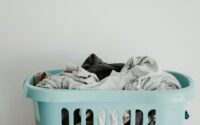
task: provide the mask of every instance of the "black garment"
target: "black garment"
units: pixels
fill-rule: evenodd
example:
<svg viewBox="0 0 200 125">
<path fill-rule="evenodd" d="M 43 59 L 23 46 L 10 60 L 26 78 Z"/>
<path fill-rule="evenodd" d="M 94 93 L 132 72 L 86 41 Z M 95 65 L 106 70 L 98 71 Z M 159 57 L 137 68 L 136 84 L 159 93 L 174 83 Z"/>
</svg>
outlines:
<svg viewBox="0 0 200 125">
<path fill-rule="evenodd" d="M 82 65 L 82 69 L 83 68 L 88 71 L 92 73 L 95 73 L 99 79 L 100 80 L 101 80 L 106 77 L 110 75 L 111 71 L 114 70 L 118 72 L 120 72 L 124 65 L 124 63 L 115 63 L 109 64 L 103 61 L 98 57 L 94 54 L 91 54 L 84 62 Z"/>
</svg>

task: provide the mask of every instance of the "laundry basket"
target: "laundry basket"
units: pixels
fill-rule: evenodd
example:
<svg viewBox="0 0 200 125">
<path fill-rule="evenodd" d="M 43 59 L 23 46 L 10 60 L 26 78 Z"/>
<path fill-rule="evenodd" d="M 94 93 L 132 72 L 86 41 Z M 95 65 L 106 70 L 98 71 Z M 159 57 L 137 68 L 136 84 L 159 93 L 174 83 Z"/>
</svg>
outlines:
<svg viewBox="0 0 200 125">
<path fill-rule="evenodd" d="M 154 91 L 138 91 L 128 90 L 124 91 L 120 90 L 82 90 L 51 89 L 40 88 L 33 85 L 33 75 L 27 78 L 24 83 L 24 88 L 25 96 L 32 99 L 35 113 L 36 125 L 62 125 L 62 111 L 65 110 L 68 112 L 68 119 L 69 125 L 74 125 L 74 111 L 80 108 L 81 112 L 81 125 L 86 125 L 86 112 L 88 109 L 92 111 L 93 115 L 93 125 L 99 125 L 99 114 L 101 111 L 105 111 L 105 125 L 111 125 L 111 113 L 114 109 L 118 114 L 118 125 L 123 125 L 123 113 L 128 110 L 130 111 L 130 125 L 136 125 L 136 111 L 141 111 L 143 115 L 143 125 L 148 125 L 148 113 L 154 109 L 156 113 L 156 125 L 182 125 L 185 118 L 185 106 L 188 101 L 194 96 L 194 87 L 193 82 L 189 76 L 176 72 L 168 71 L 177 78 L 180 83 L 181 83 L 182 89 L 176 90 Z M 54 74 L 61 72 L 63 70 L 52 70 L 47 72 Z"/>
</svg>

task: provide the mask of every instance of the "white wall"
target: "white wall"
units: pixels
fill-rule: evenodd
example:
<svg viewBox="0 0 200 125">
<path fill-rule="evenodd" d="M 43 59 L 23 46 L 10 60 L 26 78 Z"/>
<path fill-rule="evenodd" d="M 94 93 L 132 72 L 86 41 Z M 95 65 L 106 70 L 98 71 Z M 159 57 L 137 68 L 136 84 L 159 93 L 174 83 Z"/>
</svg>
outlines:
<svg viewBox="0 0 200 125">
<path fill-rule="evenodd" d="M 192 76 L 197 85 L 200 80 L 200 55 L 200 42 L 200 2 L 197 0 L 107 0 L 0 0 L 0 91 L 0 125 L 34 125 L 34 119 L 31 100 L 26 99 L 23 95 L 23 91 L 22 84 L 24 79 L 29 74 L 46 69 L 64 68 L 67 61 L 78 64 L 81 64 L 88 55 L 93 52 L 108 62 L 125 62 L 130 56 L 144 55 L 148 55 L 155 58 L 163 69 L 174 70 L 186 73 Z M 190 125 L 197 125 L 198 120 L 200 100 L 199 101 L 200 94 L 198 89 L 196 100 L 189 104 L 188 108 L 191 113 L 191 119 L 185 124 Z"/>
</svg>

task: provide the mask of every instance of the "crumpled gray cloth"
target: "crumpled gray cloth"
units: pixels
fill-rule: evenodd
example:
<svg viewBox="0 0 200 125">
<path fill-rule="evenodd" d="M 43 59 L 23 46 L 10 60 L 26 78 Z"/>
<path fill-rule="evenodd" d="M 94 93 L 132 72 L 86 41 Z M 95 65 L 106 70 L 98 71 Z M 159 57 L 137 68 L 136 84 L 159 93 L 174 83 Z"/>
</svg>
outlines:
<svg viewBox="0 0 200 125">
<path fill-rule="evenodd" d="M 35 76 L 35 85 L 38 87 L 60 89 L 84 89 L 88 90 L 92 89 L 99 90 L 148 90 L 146 91 L 153 90 L 165 90 L 180 89 L 181 87 L 180 83 L 178 81 L 175 77 L 159 68 L 155 60 L 147 56 L 143 57 L 133 57 L 128 60 L 120 72 L 117 72 L 113 70 L 110 75 L 101 80 L 100 81 L 96 75 L 97 74 L 91 73 L 89 72 L 82 68 L 82 67 L 71 64 L 67 64 L 65 71 L 61 73 L 53 75 L 45 72 L 46 73 L 40 73 Z M 104 123 L 105 121 L 103 115 L 99 115 L 99 123 Z M 112 121 L 112 125 L 116 125 L 115 113 L 111 114 L 113 120 Z M 123 115 L 125 116 L 130 115 L 127 113 Z"/>
<path fill-rule="evenodd" d="M 64 89 L 86 89 L 107 90 L 123 90 L 121 89 L 128 90 L 162 90 L 177 89 L 181 88 L 180 84 L 176 78 L 172 75 L 166 72 L 159 69 L 157 64 L 155 60 L 149 57 L 131 57 L 127 62 L 120 72 L 117 72 L 113 70 L 109 76 L 99 81 L 98 77 L 93 73 L 91 73 L 82 68 L 82 67 L 71 64 L 67 64 L 65 71 L 61 73 L 53 75 L 48 73 L 39 73 L 45 75 L 44 79 L 43 80 L 36 83 L 36 86 L 45 88 Z M 36 80 L 37 78 L 37 74 L 35 78 Z"/>
<path fill-rule="evenodd" d="M 81 85 L 82 86 L 92 84 L 99 81 L 98 76 L 97 78 L 96 74 L 92 73 L 89 72 L 79 66 L 78 66 L 71 64 L 67 64 L 66 68 L 65 68 L 64 72 L 63 72 L 56 74 L 53 75 L 49 73 L 45 72 L 36 74 L 34 78 L 36 83 L 35 83 L 37 87 L 47 88 L 56 89 L 79 89 Z M 40 79 L 43 78 L 42 80 Z M 39 81 L 40 80 L 42 81 Z"/>
<path fill-rule="evenodd" d="M 146 57 L 134 57 L 130 58 L 122 69 L 121 71 L 121 75 L 122 73 L 124 77 L 124 89 L 127 90 L 163 90 L 180 89 L 181 87 L 181 86 L 177 79 L 172 75 L 162 70 L 158 67 L 157 62 L 153 59 L 149 57 L 145 56 Z"/>
</svg>

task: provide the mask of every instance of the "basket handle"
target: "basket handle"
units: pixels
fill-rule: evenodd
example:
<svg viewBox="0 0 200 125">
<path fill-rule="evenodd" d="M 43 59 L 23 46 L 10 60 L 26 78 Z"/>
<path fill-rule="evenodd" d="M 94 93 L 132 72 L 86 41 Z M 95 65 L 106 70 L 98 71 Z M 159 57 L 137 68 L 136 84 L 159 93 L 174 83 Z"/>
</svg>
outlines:
<svg viewBox="0 0 200 125">
<path fill-rule="evenodd" d="M 27 86 L 31 78 L 31 76 L 29 76 L 24 80 L 23 84 L 23 88 Z"/>
</svg>

